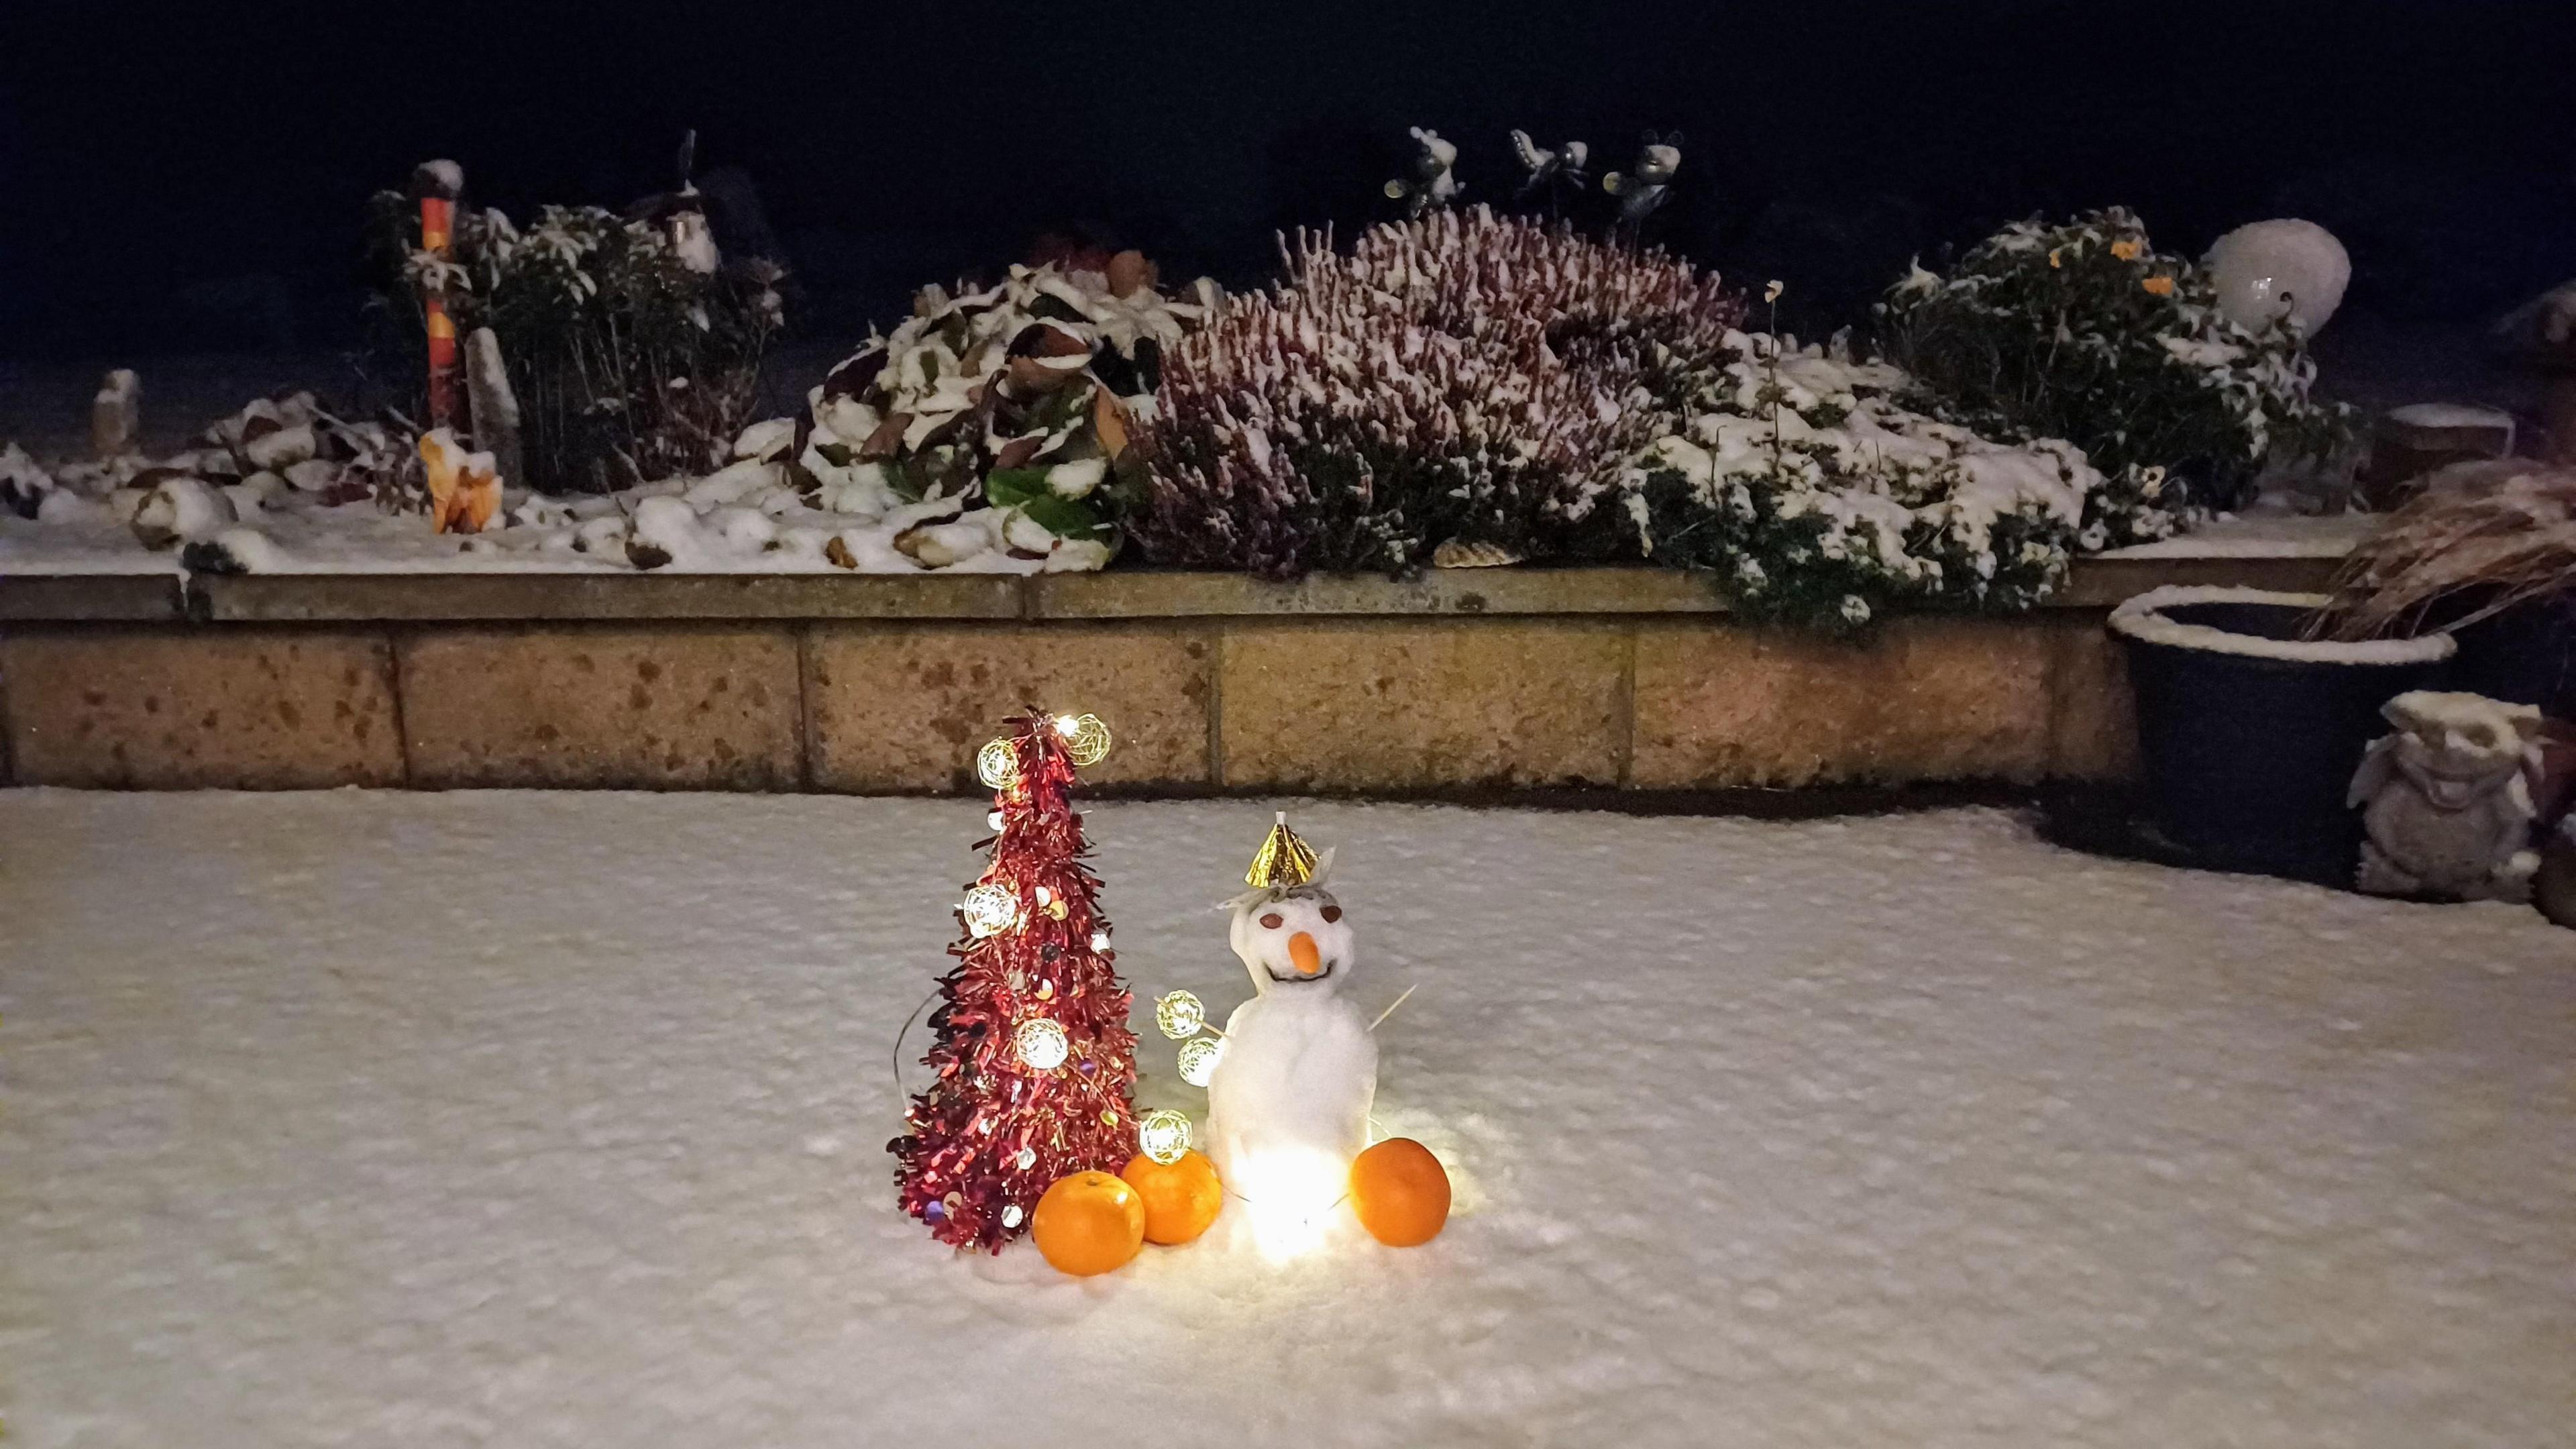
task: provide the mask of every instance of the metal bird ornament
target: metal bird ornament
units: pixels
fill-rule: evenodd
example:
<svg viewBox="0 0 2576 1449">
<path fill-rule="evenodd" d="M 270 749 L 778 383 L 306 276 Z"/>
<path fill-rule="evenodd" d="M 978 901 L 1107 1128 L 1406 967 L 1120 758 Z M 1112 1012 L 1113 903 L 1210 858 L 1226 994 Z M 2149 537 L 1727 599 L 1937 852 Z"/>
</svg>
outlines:
<svg viewBox="0 0 2576 1449">
<path fill-rule="evenodd" d="M 1389 180 L 1383 187 L 1385 196 L 1406 202 L 1405 215 L 1413 219 L 1428 210 L 1452 204 L 1462 189 L 1452 173 L 1457 156 L 1456 145 L 1440 137 L 1437 132 L 1416 126 L 1408 131 L 1417 146 L 1408 177 Z"/>
<path fill-rule="evenodd" d="M 1567 141 L 1554 150 L 1538 147 L 1527 132 L 1514 129 L 1509 134 L 1515 156 L 1526 174 L 1516 196 L 1523 201 L 1542 191 L 1548 196 L 1552 214 L 1558 209 L 1562 192 L 1581 193 L 1587 184 L 1588 145 L 1580 141 Z"/>
<path fill-rule="evenodd" d="M 1663 134 L 1647 131 L 1637 157 L 1629 172 L 1610 172 L 1603 177 L 1604 190 L 1620 199 L 1618 227 L 1632 238 L 1643 221 L 1668 200 L 1669 187 L 1681 164 L 1682 132 L 1676 131 Z"/>
</svg>

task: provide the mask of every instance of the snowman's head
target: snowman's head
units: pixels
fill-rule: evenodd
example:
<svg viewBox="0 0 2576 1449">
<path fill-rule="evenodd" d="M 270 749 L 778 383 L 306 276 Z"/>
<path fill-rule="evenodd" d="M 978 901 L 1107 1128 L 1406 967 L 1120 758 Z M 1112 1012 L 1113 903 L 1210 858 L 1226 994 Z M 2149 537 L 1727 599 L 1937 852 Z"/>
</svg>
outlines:
<svg viewBox="0 0 2576 1449">
<path fill-rule="evenodd" d="M 1325 993 L 1336 991 L 1356 964 L 1352 932 L 1342 907 L 1328 889 L 1313 884 L 1259 892 L 1236 903 L 1230 930 L 1231 947 L 1246 966 L 1259 994 L 1278 990 Z"/>
</svg>

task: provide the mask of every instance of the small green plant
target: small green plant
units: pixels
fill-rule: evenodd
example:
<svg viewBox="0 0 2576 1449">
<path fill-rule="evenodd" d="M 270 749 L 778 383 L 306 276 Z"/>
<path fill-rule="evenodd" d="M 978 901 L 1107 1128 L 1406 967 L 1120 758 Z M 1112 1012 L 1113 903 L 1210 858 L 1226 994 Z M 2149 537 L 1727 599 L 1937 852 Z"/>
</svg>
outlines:
<svg viewBox="0 0 2576 1449">
<path fill-rule="evenodd" d="M 756 414 L 761 360 L 784 321 L 775 268 L 759 261 L 704 271 L 693 268 L 658 228 L 593 207 L 547 207 L 524 233 L 498 210 L 457 209 L 452 252 L 443 259 L 420 249 L 416 215 L 404 196 L 384 191 L 375 200 L 380 305 L 417 366 L 426 345 L 420 298 L 425 285 L 439 288 L 461 335 L 481 326 L 493 328 L 521 414 L 527 478 L 509 480 L 545 492 L 598 492 L 707 471 L 725 461 L 731 441 Z"/>
<path fill-rule="evenodd" d="M 2226 319 L 2205 271 L 2183 258 L 2154 252 L 2136 216 L 2116 207 L 2053 226 L 2036 220 L 2014 223 L 1968 251 L 1946 277 L 1917 267 L 1880 304 L 1882 349 L 1921 384 L 1908 405 L 1991 437 L 2017 440 L 2064 439 L 2082 448 L 2095 468 L 2112 477 L 2160 466 L 2182 505 L 2207 510 L 2235 508 L 2249 501 L 2267 462 L 2336 461 L 2353 442 L 2349 409 L 2311 398 L 2315 370 L 2298 327 L 2286 319 L 2255 333 Z"/>
</svg>

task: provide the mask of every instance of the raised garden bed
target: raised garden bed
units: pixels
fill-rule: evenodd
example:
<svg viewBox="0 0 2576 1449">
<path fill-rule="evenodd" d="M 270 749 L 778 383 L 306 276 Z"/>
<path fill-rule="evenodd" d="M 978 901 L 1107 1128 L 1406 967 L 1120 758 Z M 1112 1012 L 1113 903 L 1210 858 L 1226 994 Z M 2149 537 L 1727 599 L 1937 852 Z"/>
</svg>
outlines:
<svg viewBox="0 0 2576 1449">
<path fill-rule="evenodd" d="M 2135 759 L 2123 664 L 2100 624 L 2109 604 L 2160 583 L 2316 588 L 2331 558 L 2088 559 L 2052 606 L 2018 616 L 1899 618 L 1855 645 L 1736 621 L 1700 579 L 1658 568 L 1437 570 L 1410 580 L 1318 576 L 1290 586 L 1232 575 L 1135 571 L 1028 578 L 644 575 L 0 577 L 0 714 L 10 782 L 111 788 L 576 787 L 943 793 L 967 790 L 970 749 L 1023 699 L 1083 707 L 1110 719 L 1122 736 L 1101 783 L 1127 793 L 1314 792 L 1429 796 L 1519 789 L 1672 792 L 1821 785 L 2120 778 Z"/>
</svg>

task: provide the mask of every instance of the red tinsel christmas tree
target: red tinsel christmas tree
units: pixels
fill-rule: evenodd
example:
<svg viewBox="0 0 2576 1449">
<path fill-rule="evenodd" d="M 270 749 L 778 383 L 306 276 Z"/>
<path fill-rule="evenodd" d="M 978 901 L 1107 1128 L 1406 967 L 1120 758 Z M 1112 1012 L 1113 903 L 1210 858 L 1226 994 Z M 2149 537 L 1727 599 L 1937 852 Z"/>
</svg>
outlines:
<svg viewBox="0 0 2576 1449">
<path fill-rule="evenodd" d="M 1048 716 L 1033 710 L 1011 721 L 1012 735 L 986 744 L 978 762 L 982 779 L 994 788 L 998 827 L 988 863 L 958 911 L 966 936 L 949 950 L 958 962 L 942 979 L 940 1004 L 929 1019 L 937 1038 L 925 1059 L 938 1076 L 907 1108 L 908 1132 L 888 1144 L 897 1159 L 901 1206 L 949 1245 L 997 1250 L 1025 1230 L 1040 1196 L 1059 1178 L 1085 1170 L 1118 1171 L 1137 1150 L 1132 1105 L 1134 1037 L 1126 1025 L 1131 996 L 1114 971 L 1106 921 L 1095 909 L 1098 880 L 1080 860 L 1087 850 L 1079 816 L 1068 805 L 1077 763 L 1093 763 L 1107 751 L 1107 730 L 1093 716 Z"/>
</svg>

